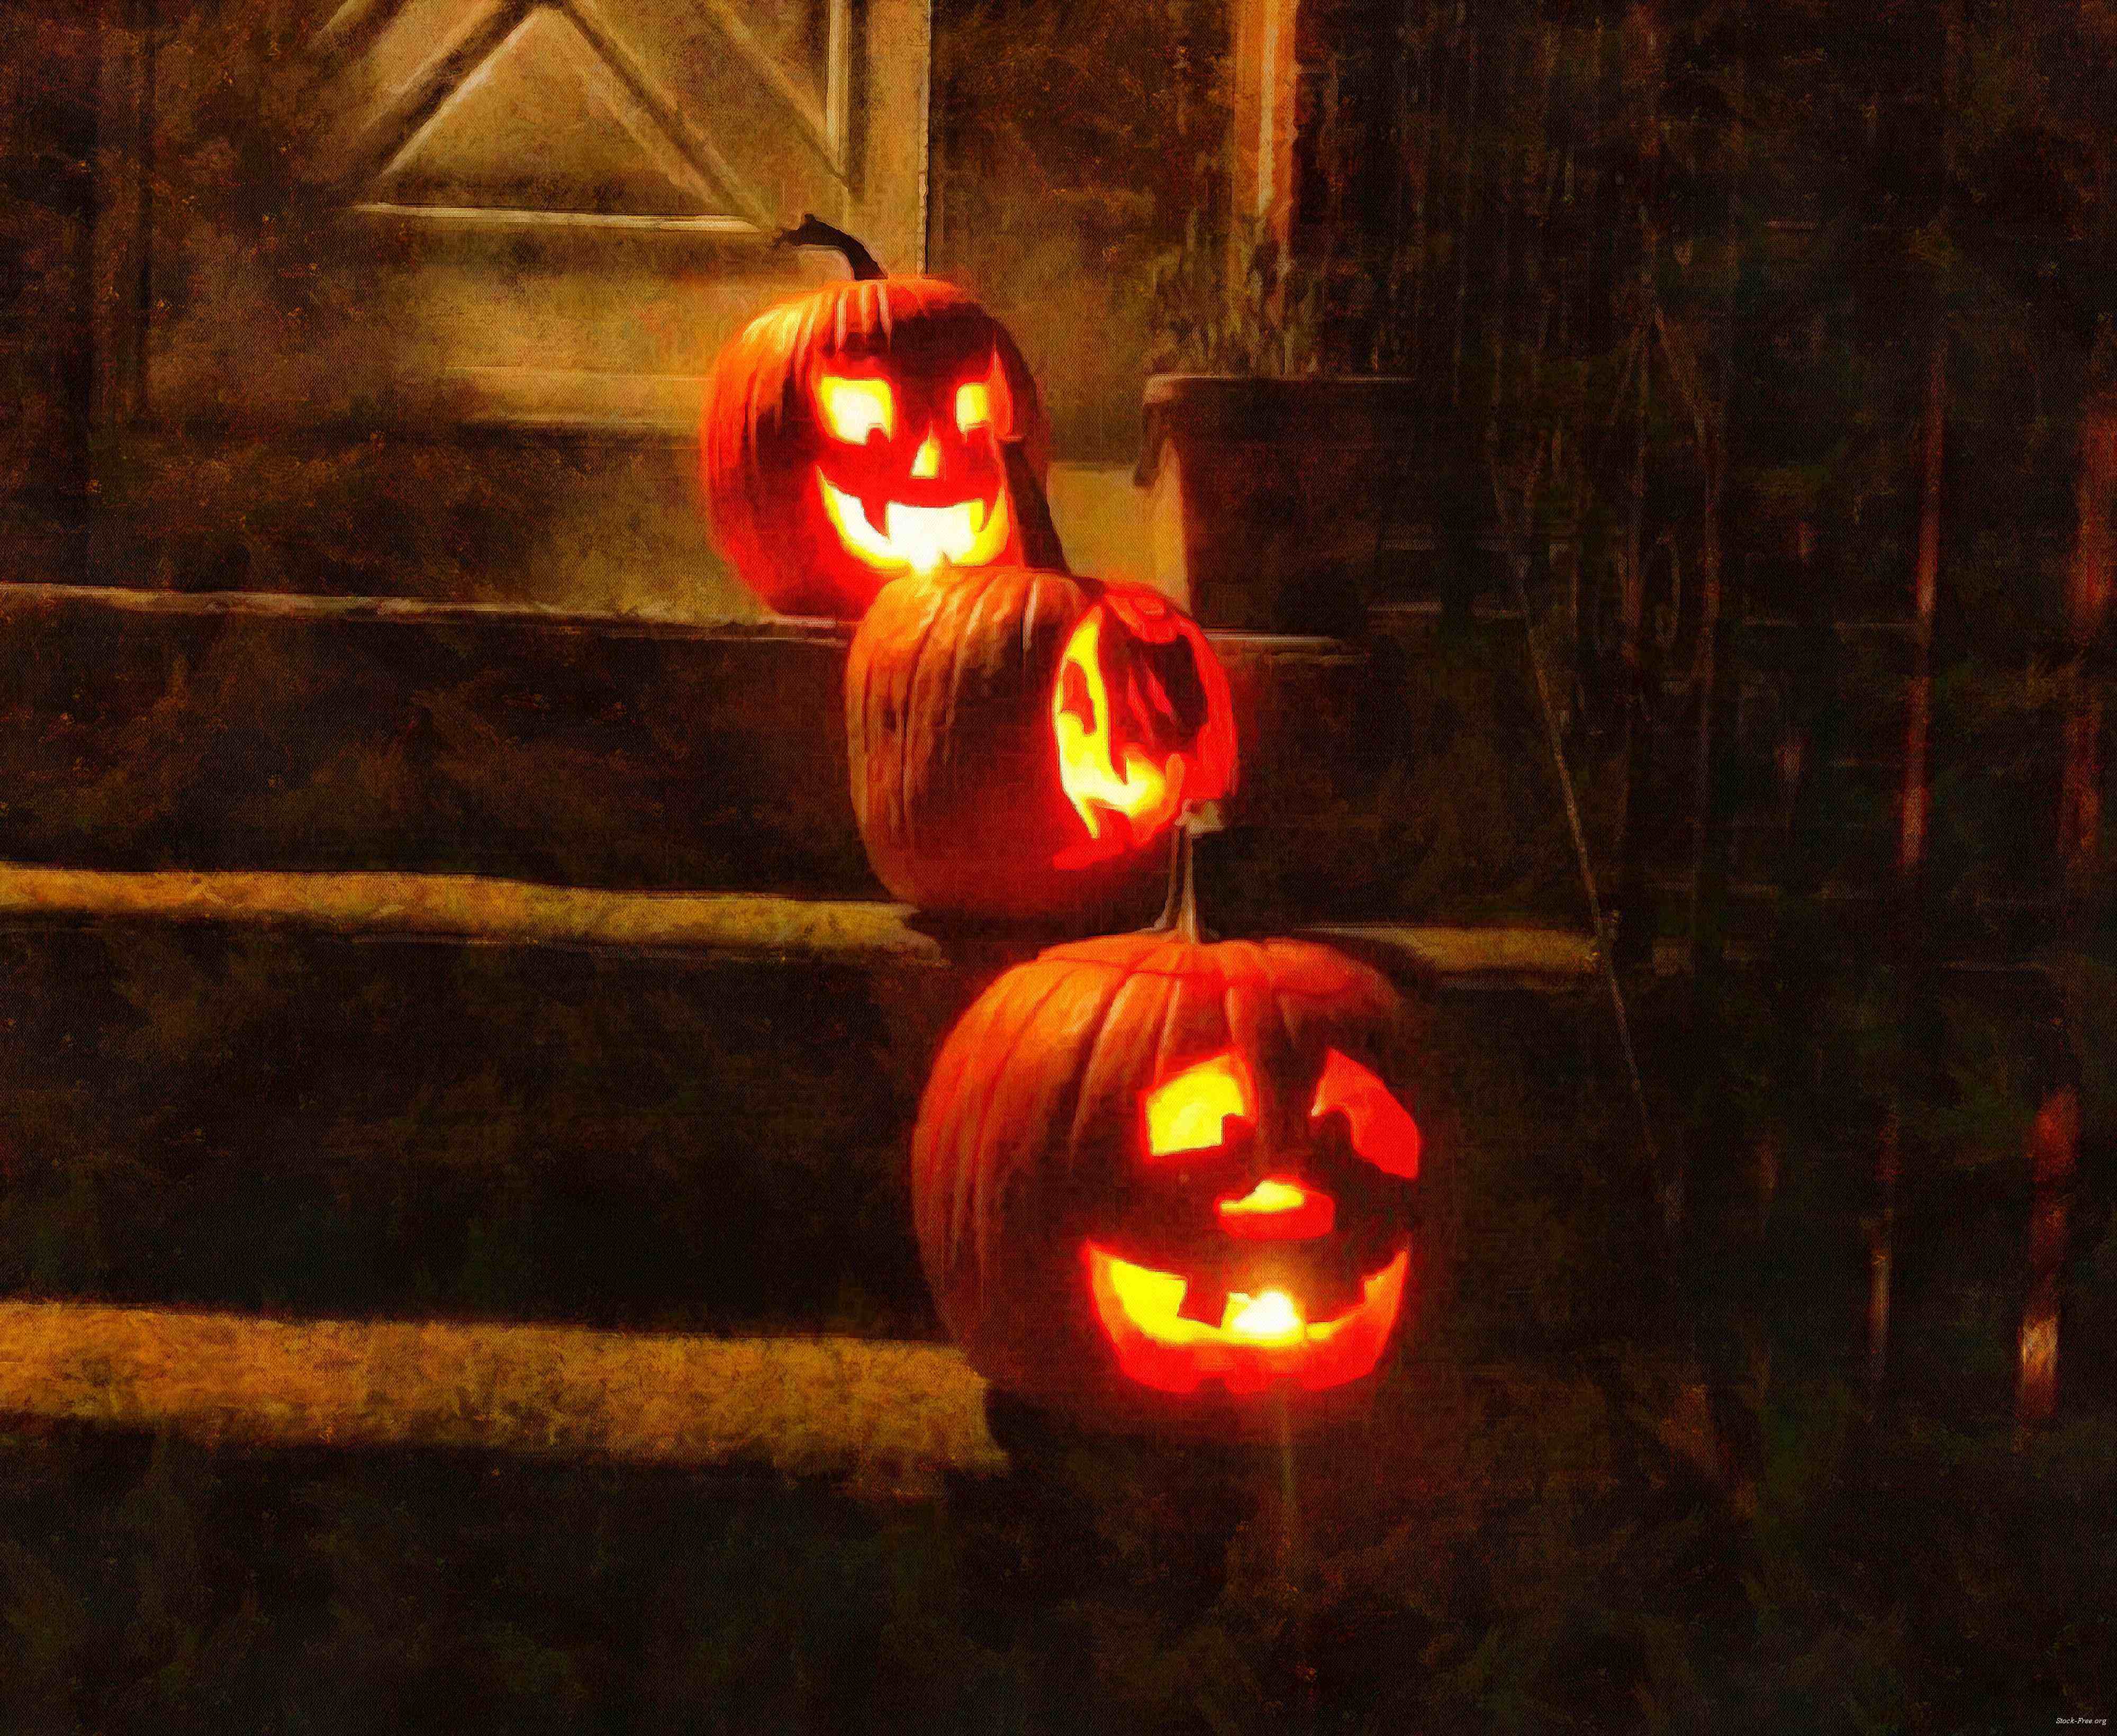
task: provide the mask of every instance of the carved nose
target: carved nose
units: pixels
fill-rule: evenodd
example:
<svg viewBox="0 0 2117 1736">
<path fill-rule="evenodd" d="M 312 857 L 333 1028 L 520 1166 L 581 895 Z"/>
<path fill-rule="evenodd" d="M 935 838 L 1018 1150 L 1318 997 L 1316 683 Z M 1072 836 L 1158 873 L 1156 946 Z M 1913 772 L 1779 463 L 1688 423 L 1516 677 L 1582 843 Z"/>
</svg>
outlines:
<svg viewBox="0 0 2117 1736">
<path fill-rule="evenodd" d="M 1269 1177 L 1258 1181 L 1246 1195 L 1227 1197 L 1216 1202 L 1216 1215 L 1224 1232 L 1237 1239 L 1258 1240 L 1293 1240 L 1312 1239 L 1328 1234 L 1335 1226 L 1335 1202 L 1331 1197 L 1285 1177 Z"/>
<path fill-rule="evenodd" d="M 914 479 L 929 480 L 938 478 L 940 470 L 941 452 L 938 437 L 930 432 L 917 450 L 910 472 Z"/>
</svg>

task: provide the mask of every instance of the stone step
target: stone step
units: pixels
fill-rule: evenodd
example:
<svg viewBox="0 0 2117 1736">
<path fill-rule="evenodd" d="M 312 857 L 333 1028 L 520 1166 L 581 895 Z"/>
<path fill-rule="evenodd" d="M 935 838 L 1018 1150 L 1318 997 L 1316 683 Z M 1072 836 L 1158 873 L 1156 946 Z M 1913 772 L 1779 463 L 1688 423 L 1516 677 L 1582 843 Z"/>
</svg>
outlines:
<svg viewBox="0 0 2117 1736">
<path fill-rule="evenodd" d="M 611 923 L 578 923 L 538 940 L 464 919 L 442 888 L 349 909 L 343 883 L 289 921 L 216 886 L 175 916 L 124 915 L 47 907 L 0 930 L 0 1290 L 305 1313 L 428 1314 L 629 1325 L 930 1330 L 909 1230 L 902 1142 L 938 1037 L 999 961 L 941 964 L 907 933 L 908 964 L 870 936 L 890 916 L 758 899 L 658 930 L 662 941 L 611 940 Z M 744 947 L 715 944 L 713 922 L 749 930 Z M 839 933 L 838 948 L 798 939 L 805 926 Z"/>
<path fill-rule="evenodd" d="M 404 872 L 115 871 L 0 862 L 0 923 L 160 922 L 297 929 L 324 933 L 687 953 L 770 960 L 974 969 L 1022 961 L 1043 942 L 1020 933 L 952 931 L 925 925 L 911 907 L 869 901 L 811 899 L 740 893 L 643 893 Z M 1598 969 L 1592 937 L 1566 928 L 1322 922 L 1296 930 L 1363 950 L 1386 971 L 1455 988 L 1565 988 L 1593 979 Z"/>
<path fill-rule="evenodd" d="M 934 1494 L 943 1473 L 994 1474 L 1006 1464 L 985 1423 L 984 1383 L 948 1346 L 825 1337 L 733 1339 L 442 1321 L 291 1322 L 249 1316 L 58 1303 L 0 1302 L 0 1416 L 176 1434 L 210 1446 L 367 1448 L 415 1447 L 665 1466 L 724 1466 L 848 1483 L 860 1493 L 893 1496 Z"/>
<path fill-rule="evenodd" d="M 198 594 L 0 584 L 0 857 L 127 869 L 385 869 L 494 874 L 579 885 L 873 896 L 877 891 L 851 812 L 841 687 L 851 630 L 837 623 L 795 621 L 698 625 L 488 606 L 235 593 Z M 1243 791 L 1231 819 L 1267 837 L 1262 854 L 1292 873 L 1321 829 L 1343 823 L 1376 774 L 1356 739 L 1368 659 L 1334 641 L 1223 636 L 1216 643 L 1230 676 L 1244 749 Z"/>
<path fill-rule="evenodd" d="M 906 1142 L 935 1048 L 954 1018 L 992 976 L 1037 943 L 941 935 L 891 906 L 750 895 L 631 893 L 400 874 L 126 873 L 0 866 L 0 1291 L 58 1297 L 360 1317 L 423 1314 L 724 1332 L 835 1330 L 922 1337 L 935 1329 L 910 1234 Z M 1595 1024 L 1592 949 L 1576 934 L 1346 926 L 1322 936 L 1384 967 L 1415 995 L 1438 986 L 1584 992 L 1561 1023 Z M 1473 1050 L 1492 1046 L 1479 995 L 1450 995 L 1445 1039 Z"/>
<path fill-rule="evenodd" d="M 413 1449 L 636 1468 L 713 1468 L 823 1482 L 863 1500 L 933 1499 L 948 1484 L 1008 1475 L 1012 1451 L 1038 1452 L 1034 1420 L 1019 1413 L 1005 1449 L 989 1423 L 986 1384 L 950 1346 L 833 1337 L 733 1338 L 423 1320 L 293 1322 L 236 1314 L 76 1304 L 0 1302 L 0 1423 L 176 1436 L 210 1449 L 286 1453 L 324 1447 L 347 1455 Z M 1372 1418 L 1330 1441 L 1309 1437 L 1303 1456 L 1312 1473 L 1336 1457 L 1356 1474 L 1363 1446 L 1395 1461 L 1452 1461 L 1460 1499 L 1528 1498 L 1566 1475 L 1500 1420 L 1540 1400 L 1596 1408 L 1595 1390 L 1578 1367 L 1518 1357 L 1481 1360 L 1431 1339 L 1397 1355 L 1386 1370 Z M 1671 1457 L 1710 1471 L 1711 1429 L 1695 1364 L 1659 1349 L 1635 1349 L 1629 1378 L 1647 1404 L 1636 1416 Z"/>
<path fill-rule="evenodd" d="M 868 881 L 846 800 L 838 683 L 846 637 L 833 624 L 787 621 L 703 629 L 523 608 L 237 594 L 205 595 L 19 585 L 0 587 L 0 713 L 7 721 L 0 855 L 105 866 L 400 867 L 503 872 L 589 884 L 866 890 Z"/>
<path fill-rule="evenodd" d="M 851 814 L 840 689 L 849 632 L 837 623 L 794 621 L 696 624 L 500 606 L 0 584 L 0 858 L 116 869 L 392 870 L 491 875 L 583 886 L 876 896 Z M 1561 806 L 1514 621 L 1453 633 L 1437 620 L 1376 613 L 1361 646 L 1326 639 L 1216 633 L 1242 736 L 1242 778 L 1209 889 L 1224 919 L 1271 926 L 1318 920 L 1576 921 Z"/>
</svg>

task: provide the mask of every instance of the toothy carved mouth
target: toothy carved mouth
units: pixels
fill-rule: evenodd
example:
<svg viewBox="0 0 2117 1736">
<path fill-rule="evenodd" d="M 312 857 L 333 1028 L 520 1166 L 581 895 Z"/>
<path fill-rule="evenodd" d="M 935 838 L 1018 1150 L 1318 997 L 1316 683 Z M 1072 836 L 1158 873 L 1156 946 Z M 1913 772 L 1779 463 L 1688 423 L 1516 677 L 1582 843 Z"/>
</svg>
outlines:
<svg viewBox="0 0 2117 1736">
<path fill-rule="evenodd" d="M 874 523 L 869 504 L 838 489 L 819 474 L 819 482 L 826 512 L 846 547 L 860 559 L 880 570 L 930 572 L 945 563 L 969 567 L 991 563 L 1004 547 L 1010 531 L 1007 499 L 1002 492 L 989 503 L 975 498 L 939 507 L 923 507 L 892 501 L 883 505 L 882 524 Z"/>
<path fill-rule="evenodd" d="M 1363 1280 L 1361 1300 L 1333 1319 L 1305 1322 L 1297 1303 L 1280 1290 L 1229 1293 L 1219 1326 L 1186 1318 L 1180 1313 L 1188 1285 L 1185 1277 L 1125 1262 L 1091 1243 L 1085 1243 L 1084 1258 L 1098 1318 L 1116 1354 L 1121 1373 L 1143 1386 L 1169 1392 L 1190 1392 L 1207 1379 L 1219 1380 L 1231 1395 L 1253 1395 L 1284 1378 L 1312 1392 L 1347 1383 L 1372 1372 L 1387 1344 L 1400 1311 L 1409 1267 L 1409 1251 L 1400 1250 L 1387 1266 Z"/>
</svg>

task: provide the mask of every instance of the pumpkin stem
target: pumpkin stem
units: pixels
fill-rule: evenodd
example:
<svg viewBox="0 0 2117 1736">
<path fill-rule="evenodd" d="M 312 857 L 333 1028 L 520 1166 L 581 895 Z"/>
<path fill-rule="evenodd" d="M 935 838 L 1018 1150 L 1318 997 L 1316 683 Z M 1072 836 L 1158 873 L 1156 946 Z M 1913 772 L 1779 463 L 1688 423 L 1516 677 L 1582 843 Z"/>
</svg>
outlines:
<svg viewBox="0 0 2117 1736">
<path fill-rule="evenodd" d="M 888 275 L 862 242 L 808 212 L 797 226 L 780 229 L 774 238 L 774 246 L 819 247 L 837 251 L 844 256 L 854 280 L 880 279 Z"/>
<path fill-rule="evenodd" d="M 1070 573 L 1065 555 L 1049 511 L 1047 497 L 1027 458 L 1025 441 L 1018 437 L 999 438 L 996 442 L 1009 495 L 1013 504 L 1022 547 L 1022 566 L 1033 570 Z"/>
<path fill-rule="evenodd" d="M 1216 803 L 1187 804 L 1171 829 L 1172 842 L 1169 884 L 1163 911 L 1152 931 L 1169 932 L 1187 944 L 1199 944 L 1202 938 L 1197 907 L 1194 866 L 1195 838 L 1201 833 L 1220 829 L 1221 823 Z"/>
</svg>

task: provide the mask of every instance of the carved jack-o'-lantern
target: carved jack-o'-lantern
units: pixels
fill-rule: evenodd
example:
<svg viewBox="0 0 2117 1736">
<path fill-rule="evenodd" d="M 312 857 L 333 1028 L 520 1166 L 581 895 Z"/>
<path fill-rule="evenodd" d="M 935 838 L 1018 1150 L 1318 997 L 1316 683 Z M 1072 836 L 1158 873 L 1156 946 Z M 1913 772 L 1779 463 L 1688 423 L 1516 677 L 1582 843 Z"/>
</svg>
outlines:
<svg viewBox="0 0 2117 1736">
<path fill-rule="evenodd" d="M 943 1321 L 974 1365 L 1003 1390 L 1091 1423 L 1164 1432 L 1257 1434 L 1275 1426 L 1282 1407 L 1298 1423 L 1360 1396 L 1414 1300 L 1419 1268 L 1409 1217 L 1423 1140 L 1401 1092 L 1413 1060 L 1401 1001 L 1376 973 L 1328 949 L 1287 940 L 1206 944 L 1163 930 L 1054 947 L 1002 976 L 968 1011 L 943 1045 L 923 1100 L 912 1147 L 914 1207 L 922 1260 Z"/>
<path fill-rule="evenodd" d="M 1020 519 L 999 448 L 1002 441 L 1020 443 L 1040 487 L 1048 436 L 1036 388 L 1012 338 L 967 293 L 938 279 L 883 276 L 859 244 L 811 219 L 790 237 L 842 247 L 857 275 L 766 311 L 722 349 L 708 388 L 701 432 L 702 475 L 717 544 L 759 597 L 778 612 L 858 618 L 883 584 L 901 575 L 1021 558 Z"/>
<path fill-rule="evenodd" d="M 853 806 L 871 863 L 893 896 L 925 908 L 1018 918 L 1095 908 L 1165 861 L 1166 831 L 1183 805 L 1216 801 L 1233 788 L 1238 755 L 1227 680 L 1203 634 L 1188 617 L 1151 589 L 1003 566 L 898 580 L 883 590 L 856 635 L 846 671 L 846 702 Z"/>
</svg>

